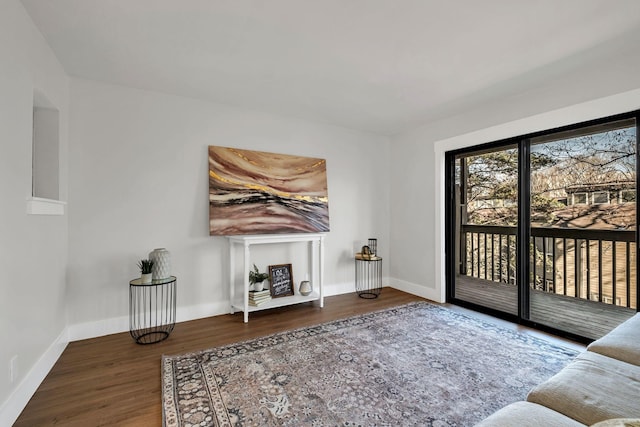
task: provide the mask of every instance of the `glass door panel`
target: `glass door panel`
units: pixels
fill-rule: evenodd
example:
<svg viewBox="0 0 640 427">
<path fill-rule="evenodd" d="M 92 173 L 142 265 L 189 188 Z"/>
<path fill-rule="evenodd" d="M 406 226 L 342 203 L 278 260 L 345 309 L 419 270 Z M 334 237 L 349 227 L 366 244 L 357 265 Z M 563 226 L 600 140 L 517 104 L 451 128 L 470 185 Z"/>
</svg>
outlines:
<svg viewBox="0 0 640 427">
<path fill-rule="evenodd" d="M 518 298 L 516 264 L 516 240 L 518 209 L 518 147 L 511 146 L 493 150 L 483 150 L 456 156 L 454 161 L 455 175 L 455 206 L 454 249 L 455 263 L 452 288 L 452 296 L 456 299 L 514 315 L 518 315 Z"/>
<path fill-rule="evenodd" d="M 596 339 L 636 312 L 636 124 L 634 119 L 627 119 L 574 130 L 552 134 L 530 140 L 530 235 L 529 320 L 584 337 Z"/>
</svg>

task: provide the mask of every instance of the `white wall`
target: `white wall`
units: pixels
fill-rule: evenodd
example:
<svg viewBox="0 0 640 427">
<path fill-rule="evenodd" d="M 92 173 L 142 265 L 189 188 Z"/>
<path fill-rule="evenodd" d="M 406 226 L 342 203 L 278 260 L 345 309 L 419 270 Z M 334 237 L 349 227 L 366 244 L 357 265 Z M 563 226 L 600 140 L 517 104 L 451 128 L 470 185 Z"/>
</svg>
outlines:
<svg viewBox="0 0 640 427">
<path fill-rule="evenodd" d="M 60 110 L 60 199 L 67 200 L 67 154 L 68 80 L 62 68 L 18 1 L 4 0 L 0 3 L 0 110 L 0 195 L 2 199 L 0 211 L 0 269 L 2 276 L 0 283 L 0 425 L 10 425 L 46 374 L 49 366 L 58 356 L 66 344 L 63 334 L 66 324 L 64 295 L 66 278 L 68 222 L 66 216 L 26 215 L 26 202 L 31 193 L 31 177 L 32 115 L 34 90 L 42 92 Z M 9 364 L 13 356 L 17 358 L 17 378 L 10 382 Z"/>
<path fill-rule="evenodd" d="M 128 281 L 140 275 L 135 263 L 155 247 L 166 247 L 172 253 L 173 271 L 178 277 L 178 320 L 228 312 L 229 295 L 226 283 L 227 243 L 225 238 L 208 236 L 208 144 L 324 158 L 327 162 L 331 231 L 326 238 L 326 282 L 329 293 L 343 292 L 353 286 L 353 252 L 370 237 L 377 237 L 384 257 L 389 254 L 389 138 L 338 127 L 312 123 L 156 93 L 74 79 L 71 85 L 70 180 L 69 216 L 70 220 L 69 317 L 71 340 L 127 329 Z"/>
</svg>

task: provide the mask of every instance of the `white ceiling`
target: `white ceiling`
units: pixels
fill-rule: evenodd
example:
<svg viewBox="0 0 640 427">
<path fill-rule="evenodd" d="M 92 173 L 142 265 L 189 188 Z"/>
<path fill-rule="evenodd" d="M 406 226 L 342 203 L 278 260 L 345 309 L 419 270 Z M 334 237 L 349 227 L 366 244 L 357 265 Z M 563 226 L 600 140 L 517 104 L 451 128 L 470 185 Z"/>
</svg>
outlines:
<svg viewBox="0 0 640 427">
<path fill-rule="evenodd" d="M 525 92 L 560 72 L 574 72 L 576 68 L 601 61 L 640 55 L 640 0 L 21 0 L 69 75 L 292 116 L 390 135 L 416 125 L 477 108 L 498 97 Z"/>
</svg>

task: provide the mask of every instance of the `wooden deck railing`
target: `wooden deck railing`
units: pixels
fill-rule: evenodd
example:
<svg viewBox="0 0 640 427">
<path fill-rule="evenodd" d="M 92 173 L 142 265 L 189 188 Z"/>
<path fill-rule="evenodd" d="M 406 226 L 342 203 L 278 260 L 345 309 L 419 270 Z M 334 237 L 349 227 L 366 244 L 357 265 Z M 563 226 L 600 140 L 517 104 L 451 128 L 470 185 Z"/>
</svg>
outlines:
<svg viewBox="0 0 640 427">
<path fill-rule="evenodd" d="M 621 230 L 597 230 L 542 227 L 535 227 L 531 229 L 530 254 L 530 287 L 542 291 L 631 308 L 636 308 L 636 252 L 635 231 Z M 459 258 L 460 274 L 508 284 L 516 285 L 516 227 L 504 226 L 470 225 L 462 225 Z"/>
</svg>

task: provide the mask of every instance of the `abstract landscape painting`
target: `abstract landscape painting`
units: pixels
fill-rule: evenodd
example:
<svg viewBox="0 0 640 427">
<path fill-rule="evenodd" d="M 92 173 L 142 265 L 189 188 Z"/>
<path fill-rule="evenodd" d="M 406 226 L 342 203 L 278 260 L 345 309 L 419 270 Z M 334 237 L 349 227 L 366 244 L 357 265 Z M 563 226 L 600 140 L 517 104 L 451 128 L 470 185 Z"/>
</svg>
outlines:
<svg viewBox="0 0 640 427">
<path fill-rule="evenodd" d="M 209 146 L 209 195 L 210 235 L 282 234 L 293 233 L 327 232 L 329 228 L 328 198 L 326 168 L 326 161 L 322 159 L 214 146 Z"/>
</svg>

